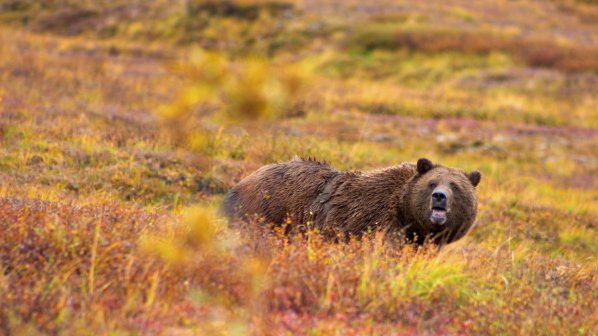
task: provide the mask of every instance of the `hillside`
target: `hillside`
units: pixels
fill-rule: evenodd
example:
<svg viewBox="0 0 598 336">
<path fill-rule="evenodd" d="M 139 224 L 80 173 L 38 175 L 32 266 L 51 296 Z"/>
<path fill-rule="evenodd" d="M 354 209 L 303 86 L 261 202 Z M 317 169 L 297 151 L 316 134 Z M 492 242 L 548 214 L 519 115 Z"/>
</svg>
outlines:
<svg viewBox="0 0 598 336">
<path fill-rule="evenodd" d="M 0 1 L 0 318 L 1 334 L 166 334 L 433 335 L 460 334 L 595 335 L 598 325 L 598 6 L 591 1 L 369 1 L 167 1 Z M 286 237 L 279 232 L 230 229 L 216 211 L 228 188 L 263 164 L 286 161 L 295 155 L 325 160 L 339 170 L 369 170 L 426 157 L 446 165 L 482 172 L 477 223 L 465 238 L 442 249 L 387 243 L 378 232 L 364 239 L 335 244 L 311 232 L 307 237 Z"/>
</svg>

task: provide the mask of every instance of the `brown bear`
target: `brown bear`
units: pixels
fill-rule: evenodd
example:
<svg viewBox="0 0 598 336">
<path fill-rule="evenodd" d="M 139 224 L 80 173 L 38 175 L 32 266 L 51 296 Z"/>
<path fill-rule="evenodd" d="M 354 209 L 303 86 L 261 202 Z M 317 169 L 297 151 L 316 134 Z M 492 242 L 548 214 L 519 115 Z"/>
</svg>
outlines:
<svg viewBox="0 0 598 336">
<path fill-rule="evenodd" d="M 403 233 L 409 239 L 419 244 L 429 241 L 439 244 L 449 243 L 459 239 L 465 235 L 475 220 L 477 209 L 476 187 L 482 177 L 478 171 L 467 173 L 462 170 L 435 164 L 425 158 L 419 159 L 417 164 L 407 163 L 365 173 L 337 171 L 327 164 L 310 159 L 296 158 L 288 162 L 266 165 L 245 178 L 228 193 L 223 202 L 223 209 L 228 218 L 249 219 L 254 216 L 262 218 L 268 223 L 279 225 L 287 224 L 287 230 L 303 232 L 309 228 L 318 229 L 329 237 L 341 234 L 359 236 L 371 230 L 382 230 L 387 233 Z"/>
</svg>

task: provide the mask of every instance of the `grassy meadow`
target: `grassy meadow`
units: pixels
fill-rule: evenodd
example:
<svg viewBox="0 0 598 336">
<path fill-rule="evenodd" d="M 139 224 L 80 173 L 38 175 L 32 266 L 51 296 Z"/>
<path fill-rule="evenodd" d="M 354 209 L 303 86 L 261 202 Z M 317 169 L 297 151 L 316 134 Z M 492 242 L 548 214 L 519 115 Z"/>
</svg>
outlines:
<svg viewBox="0 0 598 336">
<path fill-rule="evenodd" d="M 598 2 L 589 0 L 451 1 L 309 1 L 209 0 L 62 1 L 0 0 L 0 335 L 597 335 L 598 321 Z M 258 229 L 259 223 L 232 230 L 216 209 L 229 188 L 261 165 L 288 160 L 296 155 L 324 160 L 340 170 L 371 170 L 425 157 L 445 165 L 482 172 L 477 222 L 465 238 L 441 249 L 388 243 L 380 233 L 343 243 L 328 242 L 314 232 L 302 237 L 286 237 L 281 232 Z"/>
</svg>

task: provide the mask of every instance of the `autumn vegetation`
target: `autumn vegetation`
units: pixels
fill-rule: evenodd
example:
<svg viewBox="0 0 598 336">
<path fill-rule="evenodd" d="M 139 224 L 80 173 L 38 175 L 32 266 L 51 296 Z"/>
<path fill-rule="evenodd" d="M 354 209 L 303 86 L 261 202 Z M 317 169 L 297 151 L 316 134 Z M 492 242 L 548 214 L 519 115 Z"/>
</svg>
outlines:
<svg viewBox="0 0 598 336">
<path fill-rule="evenodd" d="M 595 335 L 598 327 L 598 9 L 595 1 L 365 1 L 70 1 L 0 1 L 0 335 L 162 334 L 167 335 L 437 335 L 454 334 Z M 265 229 L 259 219 L 243 226 L 231 225 L 217 212 L 225 193 L 240 179 L 264 164 L 288 160 L 294 155 L 319 158 L 342 170 L 369 170 L 425 157 L 449 166 L 482 171 L 483 179 L 478 188 L 479 212 L 475 225 L 465 238 L 441 249 L 387 241 L 379 232 L 345 242 L 330 242 L 313 231 L 297 237 Z"/>
</svg>

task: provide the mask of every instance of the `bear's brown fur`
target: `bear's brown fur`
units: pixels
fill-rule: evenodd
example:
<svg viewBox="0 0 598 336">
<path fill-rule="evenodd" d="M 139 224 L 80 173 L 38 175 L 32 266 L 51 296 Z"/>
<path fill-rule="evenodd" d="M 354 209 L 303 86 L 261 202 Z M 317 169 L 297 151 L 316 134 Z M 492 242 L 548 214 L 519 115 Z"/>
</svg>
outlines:
<svg viewBox="0 0 598 336">
<path fill-rule="evenodd" d="M 417 164 L 407 163 L 366 173 L 340 172 L 321 162 L 296 158 L 284 163 L 266 165 L 245 178 L 227 194 L 222 205 L 228 218 L 248 219 L 253 216 L 262 217 L 266 222 L 278 225 L 288 223 L 287 229 L 303 231 L 308 228 L 318 229 L 327 235 L 335 236 L 339 233 L 355 235 L 360 235 L 370 230 L 382 230 L 389 233 L 403 232 L 411 239 L 420 244 L 428 239 L 436 243 L 450 243 L 464 236 L 475 220 L 477 209 L 475 189 L 482 175 L 476 171 L 468 173 L 461 170 L 433 164 L 427 159 L 420 159 Z"/>
</svg>

